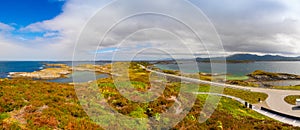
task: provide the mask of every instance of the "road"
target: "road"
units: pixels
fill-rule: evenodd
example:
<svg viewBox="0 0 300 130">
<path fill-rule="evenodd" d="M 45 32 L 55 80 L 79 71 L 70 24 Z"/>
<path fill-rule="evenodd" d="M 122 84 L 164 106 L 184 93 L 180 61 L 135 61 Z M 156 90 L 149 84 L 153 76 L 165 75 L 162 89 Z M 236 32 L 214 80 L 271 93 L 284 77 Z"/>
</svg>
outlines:
<svg viewBox="0 0 300 130">
<path fill-rule="evenodd" d="M 271 118 L 279 121 L 285 123 L 295 126 L 299 126 L 300 128 L 300 122 L 299 120 L 289 119 L 285 117 L 280 116 L 272 113 L 261 110 L 259 106 L 253 105 L 252 110 L 253 110 L 263 115 L 267 116 Z M 202 92 L 197 92 L 194 94 L 203 94 L 216 95 L 225 97 L 230 98 L 239 102 L 242 104 L 245 104 L 246 101 L 242 99 L 232 96 L 223 94 L 216 93 Z"/>
<path fill-rule="evenodd" d="M 295 106 L 289 104 L 284 101 L 284 98 L 289 95 L 300 95 L 300 91 L 294 90 L 280 90 L 274 89 L 258 88 L 241 86 L 237 85 L 233 85 L 222 83 L 213 82 L 197 79 L 185 77 L 169 74 L 164 73 L 149 69 L 141 65 L 140 65 L 142 68 L 148 71 L 158 74 L 175 78 L 179 78 L 183 81 L 200 84 L 209 84 L 212 86 L 229 87 L 227 88 L 241 89 L 246 91 L 259 92 L 265 93 L 269 96 L 268 97 L 265 102 L 266 102 L 267 106 L 264 106 L 272 110 L 273 110 L 289 115 L 300 117 L 300 110 L 293 110 L 291 109 Z M 254 104 L 254 110 L 260 113 L 269 117 L 285 123 L 287 123 L 296 126 L 300 126 L 300 121 L 287 119 L 287 118 L 276 115 L 260 110 L 260 105 L 256 104 Z M 220 94 L 220 96 L 223 96 L 231 98 L 238 101 L 242 102 L 244 101 L 240 99 L 232 96 Z"/>
<path fill-rule="evenodd" d="M 251 91 L 258 92 L 262 92 L 268 94 L 268 99 L 267 97 L 266 102 L 270 109 L 283 113 L 290 115 L 291 115 L 295 116 L 300 117 L 300 110 L 293 110 L 291 109 L 295 106 L 289 104 L 284 101 L 284 98 L 289 95 L 300 95 L 300 91 L 292 90 L 280 90 L 272 89 L 256 88 L 252 88 Z"/>
</svg>

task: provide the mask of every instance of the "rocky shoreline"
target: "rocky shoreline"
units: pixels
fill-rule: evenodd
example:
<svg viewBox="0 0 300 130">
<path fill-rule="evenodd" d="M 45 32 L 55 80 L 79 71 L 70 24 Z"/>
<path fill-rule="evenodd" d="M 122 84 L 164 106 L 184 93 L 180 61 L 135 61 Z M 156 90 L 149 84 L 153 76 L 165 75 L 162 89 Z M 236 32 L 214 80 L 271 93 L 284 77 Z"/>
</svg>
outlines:
<svg viewBox="0 0 300 130">
<path fill-rule="evenodd" d="M 266 72 L 261 70 L 257 70 L 247 75 L 248 76 L 258 81 L 270 81 L 287 80 L 300 80 L 300 76 L 298 75 L 284 73 L 280 73 Z"/>
<path fill-rule="evenodd" d="M 9 77 L 14 78 L 25 78 L 42 79 L 54 79 L 61 78 L 67 75 L 72 73 L 72 69 L 68 66 L 64 64 L 47 64 L 44 66 L 49 67 L 56 67 L 54 68 L 46 68 L 42 70 L 31 72 L 11 72 L 9 73 Z"/>
<path fill-rule="evenodd" d="M 8 77 L 13 78 L 29 78 L 36 79 L 49 80 L 54 79 L 63 78 L 70 74 L 74 71 L 90 71 L 94 72 L 110 74 L 111 72 L 111 66 L 110 64 L 104 65 L 95 65 L 87 64 L 74 67 L 73 68 L 65 64 L 45 64 L 46 68 L 38 71 L 30 72 L 10 72 L 8 76 Z"/>
</svg>

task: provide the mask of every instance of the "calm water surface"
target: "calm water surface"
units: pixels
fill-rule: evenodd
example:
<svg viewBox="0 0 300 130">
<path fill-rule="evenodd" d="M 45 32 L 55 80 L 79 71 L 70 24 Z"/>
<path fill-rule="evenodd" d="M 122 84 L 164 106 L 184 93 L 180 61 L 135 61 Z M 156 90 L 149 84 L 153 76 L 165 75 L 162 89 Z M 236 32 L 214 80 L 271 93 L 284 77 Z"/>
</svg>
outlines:
<svg viewBox="0 0 300 130">
<path fill-rule="evenodd" d="M 246 75 L 256 70 L 262 70 L 270 72 L 275 72 L 295 74 L 300 75 L 300 62 L 298 61 L 293 61 L 287 62 L 279 61 L 277 62 L 264 62 L 242 63 L 227 63 L 227 73 L 230 74 L 238 76 L 245 75 Z M 4 61 L 0 62 L 0 78 L 6 78 L 9 72 L 31 72 L 40 70 L 45 68 L 45 64 L 59 63 L 68 64 L 66 65 L 72 66 L 72 62 L 64 62 L 44 61 Z M 191 62 L 181 62 L 177 63 L 184 67 L 183 72 L 191 73 L 195 73 L 195 70 Z M 198 68 L 200 72 L 211 73 L 211 64 L 209 63 L 198 63 Z M 169 63 L 171 64 L 156 64 L 156 66 L 162 69 L 174 70 L 178 70 L 178 66 L 177 64 L 173 64 Z M 68 78 L 52 80 L 54 82 L 67 82 L 72 81 L 72 75 L 68 75 L 70 76 Z M 82 75 L 92 75 L 88 72 L 80 72 L 77 74 Z M 77 65 L 82 64 L 89 64 L 93 62 L 76 62 Z M 103 75 L 99 74 L 101 75 L 96 75 L 97 78 L 103 78 L 107 77 L 107 75 Z M 98 62 L 95 64 L 105 64 L 109 62 L 107 62 Z M 296 81 L 292 83 L 294 84 L 298 84 L 300 82 Z M 83 77 L 82 81 L 85 81 L 84 76 L 79 77 Z M 218 64 L 220 63 L 216 63 L 214 64 Z M 86 78 L 89 79 L 91 78 Z"/>
<path fill-rule="evenodd" d="M 295 74 L 300 75 L 300 62 L 298 61 L 293 61 L 287 62 L 279 61 L 277 62 L 262 62 L 242 63 L 227 63 L 227 73 L 230 74 L 240 76 L 242 75 L 246 75 L 256 70 L 262 70 L 270 72 L 285 73 Z M 198 63 L 198 68 L 200 72 L 211 73 L 211 64 L 209 63 Z M 173 70 L 178 70 L 178 65 L 176 64 L 156 64 L 155 66 L 162 69 Z M 189 73 L 196 73 L 189 70 L 193 70 L 193 68 L 188 68 L 192 66 L 189 62 L 185 63 L 184 62 L 182 63 L 178 63 L 182 66 L 184 66 L 184 69 L 182 70 L 181 71 Z M 220 63 L 216 63 L 214 64 L 218 64 Z"/>
<path fill-rule="evenodd" d="M 73 77 L 76 76 L 76 80 L 75 82 L 87 82 L 93 80 L 94 76 L 93 78 L 94 75 L 96 79 L 102 78 L 106 78 L 110 76 L 107 74 L 99 74 L 89 71 L 77 71 L 72 74 L 70 74 L 66 77 L 68 78 L 61 78 L 52 80 L 48 80 L 48 81 L 53 82 L 68 83 L 69 83 L 73 82 Z"/>
<path fill-rule="evenodd" d="M 46 68 L 45 64 L 68 64 L 66 65 L 71 66 L 74 64 L 75 66 L 83 64 L 94 64 L 94 62 L 80 62 L 62 61 L 0 61 L 0 78 L 7 78 L 7 77 L 10 72 L 32 72 L 44 69 L 45 68 Z M 75 72 L 76 76 L 80 76 L 80 78 L 83 78 L 77 81 L 87 82 L 85 81 L 92 78 L 87 78 L 89 74 L 90 75 L 94 75 L 94 73 L 93 72 L 89 72 L 83 71 L 81 72 Z M 69 75 L 68 78 L 54 79 L 56 80 L 50 80 L 48 81 L 55 82 L 65 82 L 63 83 L 69 82 L 73 82 L 73 75 Z M 96 74 L 96 77 L 99 78 L 105 78 L 109 75 L 103 74 Z M 95 64 L 96 64 L 100 65 L 105 64 L 110 62 L 96 62 Z"/>
</svg>

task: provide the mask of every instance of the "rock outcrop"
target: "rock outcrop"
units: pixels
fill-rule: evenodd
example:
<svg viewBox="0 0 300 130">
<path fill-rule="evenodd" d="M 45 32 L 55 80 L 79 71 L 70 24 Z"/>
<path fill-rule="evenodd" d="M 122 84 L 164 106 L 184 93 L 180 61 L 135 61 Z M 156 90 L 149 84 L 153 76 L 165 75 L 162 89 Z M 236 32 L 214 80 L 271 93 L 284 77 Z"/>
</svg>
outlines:
<svg viewBox="0 0 300 130">
<path fill-rule="evenodd" d="M 91 71 L 95 72 L 111 74 L 111 66 L 110 64 L 104 65 L 95 65 L 87 64 L 74 67 L 73 68 L 67 65 L 63 64 L 46 64 L 47 67 L 51 67 L 50 68 L 46 68 L 42 70 L 33 72 L 11 72 L 9 73 L 9 77 L 14 78 L 26 78 L 41 79 L 45 79 L 45 80 L 62 78 L 67 76 L 67 75 L 72 73 L 72 71 Z"/>
<path fill-rule="evenodd" d="M 11 72 L 9 75 L 10 77 L 15 78 L 22 78 L 22 77 L 26 78 L 43 79 L 55 79 L 63 77 L 71 73 L 72 71 L 66 64 L 65 66 L 61 66 L 58 68 L 47 68 L 39 71 L 31 72 Z"/>
<path fill-rule="evenodd" d="M 300 76 L 298 75 L 283 73 L 278 73 L 266 72 L 261 70 L 257 70 L 247 75 L 259 81 L 269 81 L 284 80 L 300 80 Z"/>
</svg>

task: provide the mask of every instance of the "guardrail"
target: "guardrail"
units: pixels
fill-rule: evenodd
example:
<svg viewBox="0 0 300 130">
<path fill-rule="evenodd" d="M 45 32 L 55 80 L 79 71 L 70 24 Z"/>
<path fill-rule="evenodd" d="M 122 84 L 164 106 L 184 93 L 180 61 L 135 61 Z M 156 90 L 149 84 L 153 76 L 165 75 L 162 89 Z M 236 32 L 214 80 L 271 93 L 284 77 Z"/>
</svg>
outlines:
<svg viewBox="0 0 300 130">
<path fill-rule="evenodd" d="M 270 113 L 278 115 L 284 117 L 295 120 L 300 120 L 300 117 L 298 117 L 286 114 L 273 110 L 263 107 L 261 107 L 261 110 L 266 111 Z"/>
</svg>

